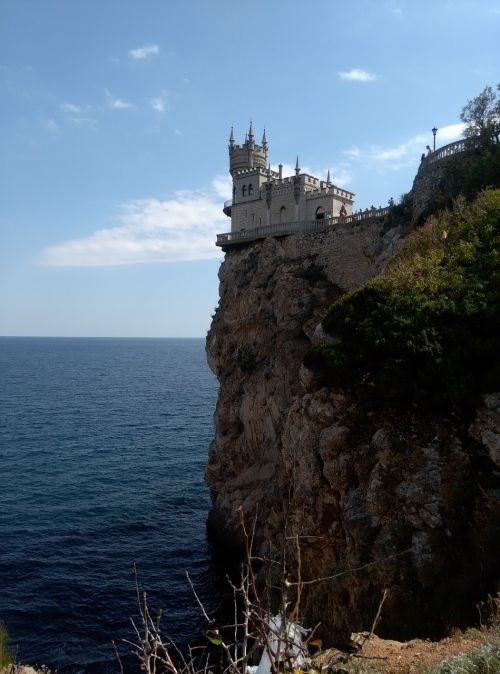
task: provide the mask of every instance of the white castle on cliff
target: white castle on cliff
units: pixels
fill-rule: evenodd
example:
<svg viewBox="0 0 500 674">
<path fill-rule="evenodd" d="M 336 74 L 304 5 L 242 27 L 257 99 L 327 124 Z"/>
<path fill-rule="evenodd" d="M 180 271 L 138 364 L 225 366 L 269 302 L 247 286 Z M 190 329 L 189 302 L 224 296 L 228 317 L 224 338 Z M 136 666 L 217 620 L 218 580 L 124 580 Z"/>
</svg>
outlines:
<svg viewBox="0 0 500 674">
<path fill-rule="evenodd" d="M 301 172 L 297 158 L 294 177 L 283 177 L 283 165 L 279 164 L 279 172 L 271 171 L 268 155 L 268 145 L 265 129 L 260 146 L 255 143 L 251 122 L 243 145 L 236 145 L 232 128 L 229 143 L 230 172 L 233 180 L 233 198 L 224 204 L 224 212 L 231 217 L 231 232 L 238 232 L 267 226 L 324 220 L 351 215 L 355 194 L 331 184 L 329 171 L 325 181 Z"/>
</svg>

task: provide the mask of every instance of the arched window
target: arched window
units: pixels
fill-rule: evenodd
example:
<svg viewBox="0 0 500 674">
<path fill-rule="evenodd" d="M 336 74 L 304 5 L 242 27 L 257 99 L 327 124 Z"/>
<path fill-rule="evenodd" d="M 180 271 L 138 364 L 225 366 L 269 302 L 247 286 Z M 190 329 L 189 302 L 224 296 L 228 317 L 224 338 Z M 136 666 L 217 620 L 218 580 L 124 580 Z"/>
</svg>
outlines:
<svg viewBox="0 0 500 674">
<path fill-rule="evenodd" d="M 246 189 L 247 189 L 246 185 L 243 185 L 242 190 L 242 195 L 243 197 L 246 196 Z"/>
<path fill-rule="evenodd" d="M 248 186 L 248 195 L 250 196 L 252 194 L 253 190 L 253 185 L 251 182 Z"/>
<path fill-rule="evenodd" d="M 321 220 L 325 218 L 325 213 L 324 208 L 321 207 L 321 206 L 316 209 L 316 220 Z"/>
<path fill-rule="evenodd" d="M 286 221 L 286 208 L 287 207 L 283 206 L 280 208 L 279 217 L 279 222 L 281 223 Z"/>
</svg>

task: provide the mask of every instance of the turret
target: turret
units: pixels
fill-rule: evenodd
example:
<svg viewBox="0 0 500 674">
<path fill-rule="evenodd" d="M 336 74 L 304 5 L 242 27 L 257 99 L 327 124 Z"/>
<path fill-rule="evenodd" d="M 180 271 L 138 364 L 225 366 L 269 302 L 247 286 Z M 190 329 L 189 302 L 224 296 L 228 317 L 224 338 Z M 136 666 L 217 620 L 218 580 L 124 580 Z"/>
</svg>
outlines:
<svg viewBox="0 0 500 674">
<path fill-rule="evenodd" d="M 245 142 L 241 145 L 235 144 L 233 130 L 232 128 L 229 141 L 230 174 L 234 176 L 235 172 L 246 169 L 251 169 L 258 168 L 266 170 L 268 161 L 268 145 L 265 130 L 263 136 L 262 145 L 255 144 L 252 122 L 251 122 L 245 137 Z"/>
</svg>

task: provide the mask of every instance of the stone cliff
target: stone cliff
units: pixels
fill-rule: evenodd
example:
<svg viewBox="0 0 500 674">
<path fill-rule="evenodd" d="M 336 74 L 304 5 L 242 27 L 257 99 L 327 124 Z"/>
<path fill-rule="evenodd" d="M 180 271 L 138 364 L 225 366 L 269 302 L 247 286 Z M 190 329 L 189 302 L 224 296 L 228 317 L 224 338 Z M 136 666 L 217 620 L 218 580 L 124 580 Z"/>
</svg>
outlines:
<svg viewBox="0 0 500 674">
<path fill-rule="evenodd" d="M 367 387 L 356 392 L 322 387 L 313 373 L 303 366 L 303 359 L 310 346 L 328 338 L 319 325 L 331 301 L 380 272 L 405 233 L 398 230 L 384 231 L 380 223 L 372 222 L 317 234 L 270 238 L 227 253 L 220 271 L 220 302 L 207 338 L 208 360 L 221 385 L 215 417 L 216 433 L 211 447 L 206 478 L 214 497 L 210 526 L 225 543 L 234 544 L 239 540 L 239 507 L 248 517 L 257 516 L 257 548 L 263 552 L 283 540 L 286 519 L 287 537 L 300 536 L 302 580 L 314 580 L 341 574 L 337 578 L 305 585 L 301 608 L 308 625 L 321 621 L 324 638 L 341 640 L 352 631 L 369 628 L 384 588 L 389 589 L 380 629 L 383 634 L 401 638 L 437 635 L 452 625 L 463 625 L 477 617 L 475 603 L 491 592 L 498 562 L 500 399 L 489 395 L 474 419 L 425 415 L 414 409 L 396 410 L 378 404 Z M 294 558 L 296 544 L 287 539 L 289 560 Z"/>
</svg>

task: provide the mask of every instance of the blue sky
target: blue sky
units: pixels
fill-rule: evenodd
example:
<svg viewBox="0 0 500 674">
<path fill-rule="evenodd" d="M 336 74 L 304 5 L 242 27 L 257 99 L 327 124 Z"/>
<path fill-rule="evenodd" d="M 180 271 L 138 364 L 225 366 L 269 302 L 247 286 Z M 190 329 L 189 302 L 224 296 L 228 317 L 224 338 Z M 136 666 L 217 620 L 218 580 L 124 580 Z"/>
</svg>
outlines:
<svg viewBox="0 0 500 674">
<path fill-rule="evenodd" d="M 437 146 L 460 137 L 459 115 L 464 102 L 500 80 L 500 2 L 496 0 L 455 1 L 353 0 L 348 3 L 335 0 L 254 0 L 250 3 L 222 0 L 0 0 L 0 82 L 2 143 L 0 169 L 0 335 L 118 336 L 204 336 L 218 298 L 217 272 L 223 255 L 213 244 L 216 233 L 230 229 L 221 207 L 230 190 L 227 171 L 227 139 L 233 123 L 237 142 L 242 142 L 251 117 L 258 140 L 265 125 L 273 164 L 293 165 L 298 153 L 303 168 L 323 178 L 329 168 L 334 182 L 357 193 L 355 207 L 378 206 L 408 190 L 426 144 L 432 144 L 431 127 L 438 126 Z"/>
</svg>

